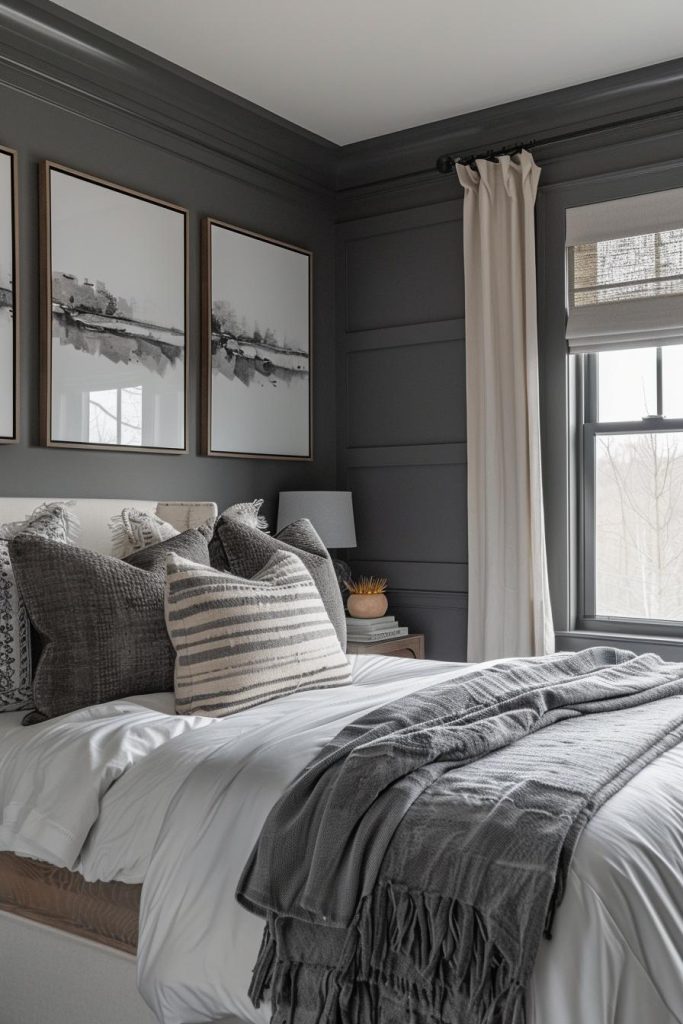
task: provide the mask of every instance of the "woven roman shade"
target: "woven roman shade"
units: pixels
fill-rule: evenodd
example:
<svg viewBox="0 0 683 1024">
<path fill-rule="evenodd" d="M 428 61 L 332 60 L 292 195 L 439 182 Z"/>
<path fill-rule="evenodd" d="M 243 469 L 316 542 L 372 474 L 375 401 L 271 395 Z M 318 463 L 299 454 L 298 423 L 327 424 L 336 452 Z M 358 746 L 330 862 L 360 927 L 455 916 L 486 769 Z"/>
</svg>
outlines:
<svg viewBox="0 0 683 1024">
<path fill-rule="evenodd" d="M 571 352 L 593 352 L 611 348 L 658 346 L 683 343 L 683 188 L 568 209 L 566 227 L 568 296 L 567 341 Z"/>
</svg>

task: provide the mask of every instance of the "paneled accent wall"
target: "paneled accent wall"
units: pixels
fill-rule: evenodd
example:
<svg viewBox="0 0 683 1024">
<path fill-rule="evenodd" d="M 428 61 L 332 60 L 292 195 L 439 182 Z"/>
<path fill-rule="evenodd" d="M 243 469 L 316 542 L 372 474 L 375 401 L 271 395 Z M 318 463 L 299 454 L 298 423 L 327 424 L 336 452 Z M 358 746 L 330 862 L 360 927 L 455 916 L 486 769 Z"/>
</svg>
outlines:
<svg viewBox="0 0 683 1024">
<path fill-rule="evenodd" d="M 550 580 L 558 650 L 577 649 L 599 642 L 660 651 L 668 658 L 683 658 L 683 640 L 658 644 L 629 637 L 585 635 L 574 631 L 575 560 L 573 554 L 577 515 L 569 485 L 575 441 L 568 426 L 568 395 L 571 391 L 565 342 L 564 208 L 680 184 L 683 167 L 682 115 L 683 61 L 678 60 L 343 147 L 337 158 L 337 318 L 339 441 L 339 483 L 354 488 L 360 545 L 350 554 L 355 570 L 386 574 L 391 580 L 391 607 L 406 624 L 427 634 L 427 657 L 455 659 L 465 658 L 467 609 L 465 375 L 461 192 L 455 175 L 438 175 L 434 164 L 439 153 L 469 154 L 587 127 L 586 136 L 534 149 L 541 173 L 537 218 L 537 243 L 543 468 Z"/>
<path fill-rule="evenodd" d="M 462 203 L 455 200 L 346 221 L 338 226 L 338 409 L 340 442 L 338 456 L 340 485 L 353 490 L 359 546 L 349 554 L 354 573 L 377 573 L 390 579 L 390 609 L 414 631 L 426 632 L 428 657 L 464 660 L 466 644 L 467 539 L 464 296 L 462 272 Z"/>
</svg>

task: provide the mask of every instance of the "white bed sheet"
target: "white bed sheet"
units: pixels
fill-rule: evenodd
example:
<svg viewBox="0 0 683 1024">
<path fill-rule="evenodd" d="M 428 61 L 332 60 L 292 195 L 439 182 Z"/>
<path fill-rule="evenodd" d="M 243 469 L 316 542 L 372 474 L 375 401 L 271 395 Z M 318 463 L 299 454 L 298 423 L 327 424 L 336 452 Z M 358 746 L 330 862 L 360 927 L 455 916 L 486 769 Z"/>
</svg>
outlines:
<svg viewBox="0 0 683 1024">
<path fill-rule="evenodd" d="M 234 901 L 235 886 L 268 811 L 290 780 L 345 724 L 369 709 L 468 668 L 425 661 L 353 657 L 353 686 L 296 694 L 227 719 L 168 734 L 171 694 L 105 706 L 115 718 L 145 709 L 158 719 L 144 735 L 160 739 L 131 749 L 121 730 L 106 726 L 126 749 L 124 770 L 106 776 L 108 764 L 99 756 L 84 782 L 78 752 L 63 746 L 59 759 L 65 788 L 71 776 L 91 807 L 95 792 L 100 813 L 76 864 L 87 878 L 144 881 L 138 966 L 141 992 L 163 1024 L 209 1021 L 227 1013 L 254 1024 L 268 1020 L 268 1007 L 255 1011 L 246 994 L 263 924 Z M 553 940 L 542 945 L 528 998 L 530 1024 L 683 1024 L 683 744 L 653 762 L 602 808 L 583 833 L 571 868 L 566 895 L 557 915 Z M 23 749 L 7 714 L 0 717 L 0 761 L 9 741 L 20 763 Z M 44 730 L 43 756 L 48 765 L 52 723 L 22 731 Z M 52 837 L 32 836 L 32 842 L 47 850 Z M 36 745 L 25 771 L 35 777 Z M 9 797 L 0 772 L 0 804 Z"/>
</svg>

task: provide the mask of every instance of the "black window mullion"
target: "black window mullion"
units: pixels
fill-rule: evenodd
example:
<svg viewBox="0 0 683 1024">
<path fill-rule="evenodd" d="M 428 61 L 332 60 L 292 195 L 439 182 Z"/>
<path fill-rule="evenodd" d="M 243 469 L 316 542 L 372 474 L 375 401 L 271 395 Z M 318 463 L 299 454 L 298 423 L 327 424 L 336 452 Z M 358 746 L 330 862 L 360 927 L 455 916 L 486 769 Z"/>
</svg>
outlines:
<svg viewBox="0 0 683 1024">
<path fill-rule="evenodd" d="M 582 542 L 583 550 L 581 587 L 582 601 L 581 618 L 595 617 L 596 595 L 596 536 L 595 513 L 595 454 L 596 432 L 595 424 L 587 423 L 583 427 L 583 443 L 582 448 L 583 470 L 582 478 L 583 498 Z"/>
<path fill-rule="evenodd" d="M 598 355 L 594 353 L 584 355 L 584 422 L 589 423 L 593 423 L 597 422 L 599 417 L 598 400 L 599 370 Z"/>
</svg>

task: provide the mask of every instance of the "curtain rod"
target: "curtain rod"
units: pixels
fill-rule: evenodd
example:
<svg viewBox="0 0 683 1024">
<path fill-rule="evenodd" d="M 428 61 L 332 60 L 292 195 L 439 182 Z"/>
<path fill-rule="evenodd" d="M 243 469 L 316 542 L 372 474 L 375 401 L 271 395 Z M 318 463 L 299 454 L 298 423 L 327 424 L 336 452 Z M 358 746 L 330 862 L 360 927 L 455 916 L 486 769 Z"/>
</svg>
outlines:
<svg viewBox="0 0 683 1024">
<path fill-rule="evenodd" d="M 446 154 L 439 157 L 436 162 L 436 168 L 439 173 L 444 174 L 453 172 L 458 164 L 470 166 L 476 168 L 476 160 L 491 160 L 496 161 L 500 156 L 518 154 L 522 149 L 531 150 L 562 142 L 570 141 L 613 129 L 652 120 L 656 118 L 683 113 L 683 105 L 654 113 L 637 115 L 611 122 L 571 131 L 531 141 L 489 150 L 483 153 L 463 156 L 450 154 Z"/>
</svg>

